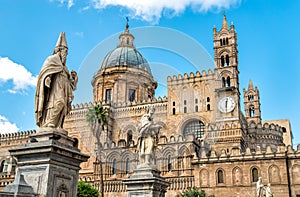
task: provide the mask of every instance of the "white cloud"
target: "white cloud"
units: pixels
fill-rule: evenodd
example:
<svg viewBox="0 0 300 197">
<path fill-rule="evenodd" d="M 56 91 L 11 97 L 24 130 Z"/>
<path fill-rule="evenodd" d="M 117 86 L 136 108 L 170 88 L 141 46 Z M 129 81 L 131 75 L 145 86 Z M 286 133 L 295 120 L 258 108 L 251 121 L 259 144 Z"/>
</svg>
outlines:
<svg viewBox="0 0 300 197">
<path fill-rule="evenodd" d="M 7 118 L 1 115 L 0 116 L 0 134 L 12 133 L 17 132 L 18 132 L 19 128 L 17 127 L 15 123 L 13 123 L 9 122 Z"/>
<path fill-rule="evenodd" d="M 32 75 L 25 67 L 10 60 L 9 58 L 5 57 L 0 57 L 0 71 L 1 69 L 0 76 L 0 83 L 7 82 L 11 80 L 12 80 L 13 84 L 13 88 L 8 90 L 8 92 L 13 94 L 17 93 L 21 93 L 29 87 L 35 87 L 37 82 L 37 77 L 33 76 Z"/>
<path fill-rule="evenodd" d="M 116 6 L 126 8 L 130 11 L 131 17 L 139 18 L 148 22 L 157 23 L 162 16 L 165 15 L 167 16 L 180 14 L 184 12 L 186 8 L 192 8 L 196 12 L 219 11 L 226 9 L 228 9 L 232 6 L 240 4 L 241 0 L 125 0 L 91 0 L 94 8 L 99 9 L 104 9 L 110 6 Z"/>
</svg>

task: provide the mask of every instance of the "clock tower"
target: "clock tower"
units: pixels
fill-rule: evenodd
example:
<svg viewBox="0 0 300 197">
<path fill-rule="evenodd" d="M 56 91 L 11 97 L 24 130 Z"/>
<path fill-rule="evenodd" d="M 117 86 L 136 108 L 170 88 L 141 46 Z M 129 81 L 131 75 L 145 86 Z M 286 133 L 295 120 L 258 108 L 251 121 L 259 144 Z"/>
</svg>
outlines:
<svg viewBox="0 0 300 197">
<path fill-rule="evenodd" d="M 213 28 L 214 40 L 214 50 L 215 72 L 215 108 L 216 112 L 215 113 L 216 129 L 219 129 L 218 140 L 217 138 L 218 143 L 215 143 L 214 148 L 219 151 L 223 150 L 230 151 L 231 148 L 236 148 L 245 149 L 245 137 L 244 126 L 246 121 L 241 111 L 240 99 L 239 82 L 238 57 L 237 42 L 237 35 L 233 24 L 231 24 L 229 28 L 225 13 L 224 15 L 222 27 L 218 32 L 216 27 Z"/>
</svg>

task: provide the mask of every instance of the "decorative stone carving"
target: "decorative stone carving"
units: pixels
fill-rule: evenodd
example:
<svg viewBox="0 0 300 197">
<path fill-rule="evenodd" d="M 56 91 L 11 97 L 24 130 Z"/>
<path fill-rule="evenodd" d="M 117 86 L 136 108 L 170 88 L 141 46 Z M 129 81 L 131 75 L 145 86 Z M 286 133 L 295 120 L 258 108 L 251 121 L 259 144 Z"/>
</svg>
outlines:
<svg viewBox="0 0 300 197">
<path fill-rule="evenodd" d="M 49 56 L 44 62 L 39 75 L 37 85 L 35 99 L 35 110 L 36 124 L 42 128 L 46 127 L 57 128 L 62 128 L 63 123 L 66 115 L 71 111 L 71 103 L 73 99 L 73 92 L 76 88 L 77 82 L 78 80 L 77 73 L 74 71 L 69 72 L 66 63 L 66 59 L 68 52 L 68 48 L 66 40 L 65 33 L 61 32 L 54 50 L 53 55 Z"/>
<path fill-rule="evenodd" d="M 236 185 L 241 185 L 242 183 L 242 172 L 240 168 L 238 167 L 237 167 L 233 169 L 233 184 Z"/>
<path fill-rule="evenodd" d="M 208 170 L 204 169 L 203 168 L 200 172 L 200 185 L 201 187 L 208 186 L 209 184 L 209 174 Z"/>
<path fill-rule="evenodd" d="M 269 167 L 269 182 L 272 183 L 280 183 L 280 172 L 279 168 L 275 165 L 273 165 Z"/>
</svg>

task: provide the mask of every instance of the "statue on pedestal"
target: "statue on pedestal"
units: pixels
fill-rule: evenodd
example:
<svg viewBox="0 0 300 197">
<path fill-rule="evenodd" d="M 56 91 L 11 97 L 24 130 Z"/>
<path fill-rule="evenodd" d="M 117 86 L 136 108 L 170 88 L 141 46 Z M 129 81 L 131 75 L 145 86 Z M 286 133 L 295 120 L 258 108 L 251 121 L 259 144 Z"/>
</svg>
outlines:
<svg viewBox="0 0 300 197">
<path fill-rule="evenodd" d="M 262 179 L 263 178 L 259 177 L 257 182 L 256 185 L 257 197 L 262 197 L 263 195 L 264 185 L 262 183 Z"/>
<path fill-rule="evenodd" d="M 147 164 L 145 165 L 153 164 L 154 154 L 155 148 L 157 144 L 159 131 L 160 130 L 162 126 L 154 123 L 153 120 L 152 116 L 154 112 L 154 107 L 149 107 L 148 109 L 148 113 L 143 115 L 141 118 L 141 126 L 139 129 L 139 134 L 138 139 L 137 150 L 139 153 L 139 159 L 140 165 Z"/>
<path fill-rule="evenodd" d="M 53 55 L 49 56 L 44 62 L 39 75 L 37 85 L 35 99 L 35 110 L 36 124 L 41 128 L 47 127 L 54 128 L 62 128 L 65 116 L 70 112 L 71 108 L 71 103 L 73 99 L 73 92 L 76 88 L 77 82 L 78 80 L 77 73 L 74 71 L 69 72 L 66 63 L 66 59 L 68 52 L 68 48 L 66 40 L 65 33 L 61 32 L 54 50 Z"/>
</svg>

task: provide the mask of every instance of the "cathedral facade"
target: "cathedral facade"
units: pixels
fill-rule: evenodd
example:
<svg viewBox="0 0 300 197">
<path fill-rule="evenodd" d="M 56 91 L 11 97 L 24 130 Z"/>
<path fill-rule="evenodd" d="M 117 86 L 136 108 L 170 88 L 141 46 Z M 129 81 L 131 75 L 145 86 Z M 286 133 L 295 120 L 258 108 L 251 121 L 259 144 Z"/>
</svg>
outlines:
<svg viewBox="0 0 300 197">
<path fill-rule="evenodd" d="M 93 103 L 101 104 L 108 112 L 108 124 L 104 127 L 100 137 L 101 145 L 97 147 L 96 138 L 90 126 L 86 120 L 86 115 L 89 108 L 93 107 L 92 103 L 74 105 L 64 124 L 64 128 L 69 132 L 69 136 L 77 139 L 79 148 L 82 152 L 90 155 L 90 159 L 81 165 L 80 179 L 90 183 L 99 189 L 101 176 L 99 172 L 99 162 L 97 158 L 101 158 L 102 164 L 105 196 L 127 196 L 126 187 L 121 180 L 129 177 L 138 164 L 138 155 L 136 151 L 141 116 L 152 106 L 155 110 L 153 117 L 154 121 L 162 127 L 158 138 L 154 161 L 164 178 L 171 183 L 165 196 L 175 196 L 182 191 L 195 186 L 203 189 L 208 193 L 217 196 L 255 196 L 258 177 L 262 177 L 263 185 L 270 183 L 272 190 L 276 197 L 300 196 L 300 145 L 295 151 L 292 146 L 292 133 L 289 120 L 285 119 L 280 120 L 262 121 L 261 116 L 261 111 L 259 89 L 250 81 L 248 87 L 240 91 L 239 82 L 239 64 L 238 59 L 237 36 L 234 25 L 228 26 L 225 15 L 220 30 L 213 28 L 213 40 L 215 68 L 212 70 L 167 77 L 167 96 L 155 98 L 155 91 L 157 84 L 153 77 L 150 66 L 142 55 L 134 46 L 134 36 L 130 33 L 128 24 L 124 32 L 119 37 L 119 45 L 105 57 L 97 73 L 92 79 L 93 93 Z M 17 165 L 13 158 L 9 158 L 8 149 L 28 141 L 28 137 L 33 131 L 20 133 L 1 135 L 0 140 L 1 145 L 0 160 L 1 164 L 0 173 L 0 186 L 3 187 L 13 179 L 13 169 Z M 101 155 L 96 155 L 99 147 Z"/>
</svg>

